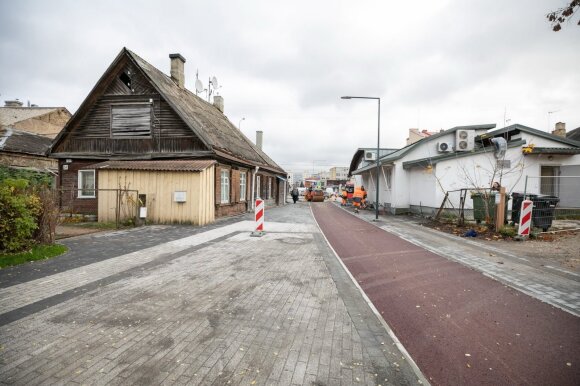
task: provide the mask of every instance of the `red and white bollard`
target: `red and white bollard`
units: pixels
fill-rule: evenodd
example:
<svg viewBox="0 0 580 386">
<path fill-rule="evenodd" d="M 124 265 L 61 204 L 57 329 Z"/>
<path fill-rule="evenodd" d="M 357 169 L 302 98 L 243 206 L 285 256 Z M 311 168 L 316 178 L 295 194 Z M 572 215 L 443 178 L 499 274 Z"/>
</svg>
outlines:
<svg viewBox="0 0 580 386">
<path fill-rule="evenodd" d="M 259 237 L 263 235 L 264 233 L 264 200 L 257 198 L 255 204 L 255 217 L 256 227 L 254 232 L 252 232 L 251 236 Z"/>
<path fill-rule="evenodd" d="M 532 214 L 533 202 L 530 200 L 524 200 L 521 205 L 519 222 L 518 233 L 519 237 L 529 237 L 530 233 Z"/>
</svg>

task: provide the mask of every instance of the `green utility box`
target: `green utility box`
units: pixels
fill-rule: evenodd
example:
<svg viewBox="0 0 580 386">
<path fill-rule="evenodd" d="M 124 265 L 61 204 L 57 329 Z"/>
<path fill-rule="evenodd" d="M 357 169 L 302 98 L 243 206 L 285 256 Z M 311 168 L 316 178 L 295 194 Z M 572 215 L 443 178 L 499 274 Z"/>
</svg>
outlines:
<svg viewBox="0 0 580 386">
<path fill-rule="evenodd" d="M 495 200 L 496 193 L 487 194 L 483 193 L 472 193 L 471 196 L 473 202 L 473 206 L 474 218 L 478 224 L 485 221 L 486 217 L 485 196 L 487 196 L 487 207 L 490 220 L 490 224 L 495 222 L 495 213 L 496 209 Z M 507 219 L 508 205 L 509 196 L 507 193 L 505 199 L 504 223 L 507 223 Z"/>
</svg>

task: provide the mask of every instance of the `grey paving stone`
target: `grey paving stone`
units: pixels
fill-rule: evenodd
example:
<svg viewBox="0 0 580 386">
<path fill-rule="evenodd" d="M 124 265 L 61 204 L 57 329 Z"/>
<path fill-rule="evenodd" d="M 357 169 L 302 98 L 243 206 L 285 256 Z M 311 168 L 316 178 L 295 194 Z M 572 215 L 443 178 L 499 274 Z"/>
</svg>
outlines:
<svg viewBox="0 0 580 386">
<path fill-rule="evenodd" d="M 14 297 L 12 302 L 3 302 L 4 315 L 29 304 L 44 304 L 0 324 L 0 378 L 14 384 L 174 384 L 337 384 L 356 380 L 369 380 L 377 366 L 391 375 L 388 355 L 381 351 L 381 341 L 390 341 L 381 325 L 341 267 L 315 226 L 306 205 L 295 205 L 270 211 L 268 218 L 283 221 L 267 223 L 267 234 L 260 238 L 252 238 L 242 228 L 248 224 L 237 221 L 187 234 L 187 229 L 167 227 L 161 233 L 174 236 L 163 242 L 155 236 L 137 231 L 106 236 L 115 242 L 91 263 L 76 265 L 67 263 L 60 269 L 6 286 L 0 290 Z M 131 242 L 138 241 L 140 235 L 150 240 L 137 243 L 142 250 L 124 250 L 120 246 L 124 236 Z M 95 238 L 88 237 L 75 239 L 71 248 L 90 248 Z M 411 384 L 416 377 L 409 367 L 403 367 L 402 384 Z"/>
</svg>

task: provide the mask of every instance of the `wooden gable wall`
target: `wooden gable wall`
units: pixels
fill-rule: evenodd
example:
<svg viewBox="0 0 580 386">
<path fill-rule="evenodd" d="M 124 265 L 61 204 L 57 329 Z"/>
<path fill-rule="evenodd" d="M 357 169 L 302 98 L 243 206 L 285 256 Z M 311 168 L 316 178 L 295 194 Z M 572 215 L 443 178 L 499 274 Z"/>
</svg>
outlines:
<svg viewBox="0 0 580 386">
<path fill-rule="evenodd" d="M 71 125 L 66 135 L 53 150 L 53 154 L 63 153 L 68 156 L 81 155 L 85 157 L 121 156 L 147 154 L 165 156 L 188 156 L 197 151 L 203 151 L 208 150 L 199 139 L 155 89 L 140 69 L 131 62 L 128 58 L 124 57 L 119 62 L 95 88 L 90 98 L 88 107 Z M 151 137 L 114 138 L 111 133 L 112 107 L 116 105 L 131 105 L 134 104 L 143 104 L 152 106 L 151 125 Z M 131 88 L 125 85 L 129 75 Z"/>
</svg>

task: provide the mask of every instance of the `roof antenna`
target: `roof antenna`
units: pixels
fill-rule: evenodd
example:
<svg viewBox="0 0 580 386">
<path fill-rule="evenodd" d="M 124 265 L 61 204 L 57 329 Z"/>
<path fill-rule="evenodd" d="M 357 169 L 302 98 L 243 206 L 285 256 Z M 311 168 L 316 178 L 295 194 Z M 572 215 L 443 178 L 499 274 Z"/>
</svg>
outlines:
<svg viewBox="0 0 580 386">
<path fill-rule="evenodd" d="M 213 92 L 214 94 L 219 87 L 217 78 L 214 75 L 210 80 L 209 78 L 208 95 L 208 101 L 209 103 L 211 96 Z M 212 89 L 213 86 L 213 91 Z"/>
<path fill-rule="evenodd" d="M 200 79 L 199 81 L 198 74 L 198 68 L 196 71 L 196 79 L 195 83 L 196 95 L 204 91 L 206 91 L 204 88 L 202 83 Z"/>
</svg>

